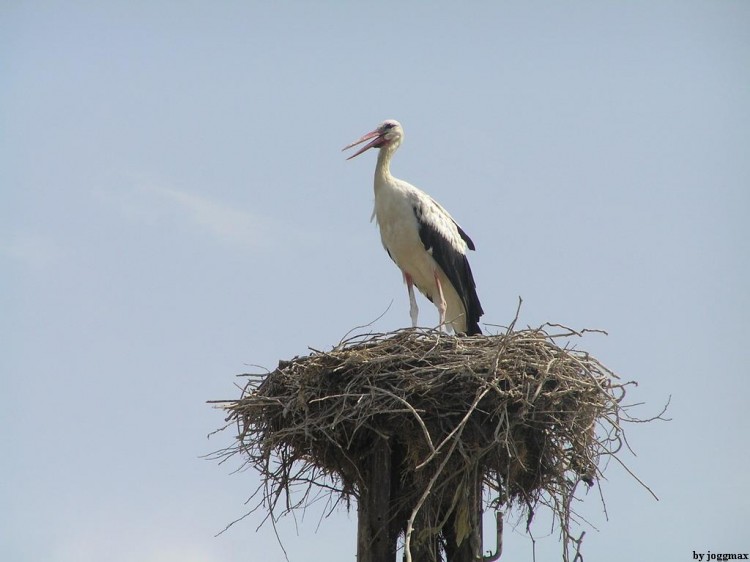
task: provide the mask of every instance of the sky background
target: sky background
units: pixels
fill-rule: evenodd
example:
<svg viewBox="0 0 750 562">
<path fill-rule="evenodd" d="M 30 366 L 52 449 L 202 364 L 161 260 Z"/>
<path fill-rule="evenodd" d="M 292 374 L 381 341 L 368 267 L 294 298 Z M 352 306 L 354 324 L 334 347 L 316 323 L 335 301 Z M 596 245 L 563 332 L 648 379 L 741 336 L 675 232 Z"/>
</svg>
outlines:
<svg viewBox="0 0 750 562">
<path fill-rule="evenodd" d="M 750 1 L 431 2 L 30 2 L 0 1 L 0 541 L 0 559 L 11 562 L 231 562 L 284 559 L 270 524 L 255 532 L 263 514 L 254 514 L 218 537 L 213 536 L 248 509 L 244 502 L 258 482 L 253 471 L 232 474 L 238 463 L 219 466 L 200 457 L 231 443 L 231 431 L 206 439 L 224 420 L 206 401 L 238 397 L 235 375 L 337 343 L 349 330 L 385 314 L 371 329 L 384 332 L 409 325 L 407 292 L 370 222 L 374 150 L 347 163 L 339 149 L 389 117 L 401 120 L 407 136 L 391 167 L 394 174 L 426 190 L 450 210 L 477 244 L 471 260 L 488 324 L 508 324 L 522 296 L 521 326 L 549 322 L 609 331 L 577 342 L 623 377 L 640 381 L 629 397 L 642 417 L 656 414 L 671 395 L 670 422 L 626 426 L 636 457 L 624 452 L 623 461 L 659 495 L 658 503 L 623 469 L 611 463 L 602 484 L 608 519 L 594 490 L 577 508 L 590 521 L 584 543 L 585 560 L 692 560 L 692 552 L 750 552 L 750 423 L 747 416 L 750 294 Z M 339 511 L 321 523 L 314 509 L 302 520 L 284 519 L 278 529 L 291 561 L 355 559 L 356 512 Z M 531 544 L 522 526 L 507 529 L 504 560 L 532 560 Z M 535 528 L 537 560 L 560 560 L 558 536 L 542 523 Z M 435 326 L 438 312 L 420 297 L 422 323 Z"/>
</svg>

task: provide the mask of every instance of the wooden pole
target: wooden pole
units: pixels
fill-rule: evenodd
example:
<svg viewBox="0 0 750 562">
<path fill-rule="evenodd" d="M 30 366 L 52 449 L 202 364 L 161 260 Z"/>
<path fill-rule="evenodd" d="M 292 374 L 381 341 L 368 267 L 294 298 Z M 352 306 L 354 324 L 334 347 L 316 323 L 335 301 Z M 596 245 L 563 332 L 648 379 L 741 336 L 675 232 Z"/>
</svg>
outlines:
<svg viewBox="0 0 750 562">
<path fill-rule="evenodd" d="M 482 562 L 482 554 L 482 480 L 475 469 L 473 485 L 467 492 L 466 498 L 468 522 L 471 534 L 463 538 L 461 545 L 456 545 L 456 536 L 454 526 L 456 522 L 456 512 L 450 514 L 443 529 L 443 533 L 446 540 L 445 548 L 446 562 Z"/>
<path fill-rule="evenodd" d="M 391 510 L 391 448 L 388 438 L 376 436 L 363 476 L 364 481 L 359 492 L 358 513 L 357 562 L 395 562 L 397 537 L 391 530 L 392 515 Z"/>
</svg>

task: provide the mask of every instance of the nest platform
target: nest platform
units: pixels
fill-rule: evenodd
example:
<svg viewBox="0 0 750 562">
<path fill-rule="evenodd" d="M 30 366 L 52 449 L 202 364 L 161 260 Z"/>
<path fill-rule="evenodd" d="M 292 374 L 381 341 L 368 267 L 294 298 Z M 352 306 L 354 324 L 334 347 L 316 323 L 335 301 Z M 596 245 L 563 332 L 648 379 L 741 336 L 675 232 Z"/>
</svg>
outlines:
<svg viewBox="0 0 750 562">
<path fill-rule="evenodd" d="M 440 332 L 408 329 L 386 334 L 365 334 L 345 340 L 330 351 L 318 351 L 282 362 L 270 373 L 250 375 L 239 399 L 214 402 L 227 412 L 227 426 L 238 429 L 233 445 L 219 454 L 220 459 L 240 455 L 244 464 L 254 467 L 262 476 L 256 499 L 272 518 L 305 506 L 324 493 L 338 501 L 373 502 L 374 486 L 388 486 L 389 541 L 395 534 L 405 538 L 407 557 L 422 544 L 431 553 L 420 558 L 439 560 L 438 549 L 454 560 L 462 559 L 452 552 L 462 543 L 481 553 L 481 509 L 522 509 L 530 522 L 537 504 L 549 505 L 558 519 L 567 551 L 572 500 L 581 481 L 590 486 L 599 478 L 601 457 L 616 454 L 622 442 L 620 422 L 626 385 L 590 354 L 571 345 L 582 334 L 554 324 L 534 329 L 512 330 L 496 335 L 457 337 Z M 374 485 L 378 470 L 372 463 L 385 442 L 389 480 Z"/>
</svg>

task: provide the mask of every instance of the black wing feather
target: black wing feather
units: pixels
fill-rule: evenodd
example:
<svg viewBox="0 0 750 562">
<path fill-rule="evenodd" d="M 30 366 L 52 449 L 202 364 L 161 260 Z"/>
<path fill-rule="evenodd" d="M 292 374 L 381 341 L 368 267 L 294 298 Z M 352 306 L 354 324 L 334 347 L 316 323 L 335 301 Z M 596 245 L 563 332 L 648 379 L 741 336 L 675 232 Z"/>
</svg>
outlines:
<svg viewBox="0 0 750 562">
<path fill-rule="evenodd" d="M 430 252 L 433 258 L 442 269 L 458 293 L 464 305 L 466 312 L 467 335 L 482 334 L 478 322 L 483 312 L 476 290 L 476 284 L 466 255 L 456 250 L 444 236 L 428 222 L 421 219 L 424 215 L 423 209 L 421 205 L 414 210 L 419 226 L 419 236 L 426 250 Z M 474 243 L 464 231 L 456 224 L 460 236 L 471 250 L 475 249 Z"/>
<path fill-rule="evenodd" d="M 475 250 L 475 246 L 472 240 L 471 239 L 459 225 L 453 221 L 456 226 L 460 236 L 466 243 L 469 249 L 473 251 Z"/>
</svg>

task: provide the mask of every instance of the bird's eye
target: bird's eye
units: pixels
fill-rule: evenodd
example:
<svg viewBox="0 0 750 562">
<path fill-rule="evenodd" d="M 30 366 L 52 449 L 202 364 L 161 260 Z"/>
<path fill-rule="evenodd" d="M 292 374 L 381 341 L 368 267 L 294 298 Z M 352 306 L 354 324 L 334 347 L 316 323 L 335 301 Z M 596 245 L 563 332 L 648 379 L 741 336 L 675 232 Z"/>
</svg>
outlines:
<svg viewBox="0 0 750 562">
<path fill-rule="evenodd" d="M 386 130 L 388 130 L 392 129 L 395 125 L 392 123 L 386 123 L 383 128 Z"/>
</svg>

